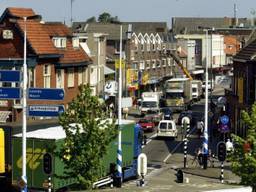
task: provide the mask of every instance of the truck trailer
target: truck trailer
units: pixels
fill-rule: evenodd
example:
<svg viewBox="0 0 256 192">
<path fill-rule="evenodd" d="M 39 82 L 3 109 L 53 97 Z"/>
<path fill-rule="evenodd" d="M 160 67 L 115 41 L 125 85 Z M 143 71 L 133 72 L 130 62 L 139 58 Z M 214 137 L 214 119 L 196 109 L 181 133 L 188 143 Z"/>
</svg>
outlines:
<svg viewBox="0 0 256 192">
<path fill-rule="evenodd" d="M 69 187 L 77 182 L 75 179 L 68 179 L 63 177 L 66 170 L 64 164 L 59 157 L 54 154 L 53 148 L 58 149 L 64 141 L 65 137 L 65 132 L 60 125 L 53 125 L 42 129 L 38 129 L 27 132 L 27 161 L 26 165 L 27 169 L 27 185 L 29 189 L 39 190 L 43 191 L 49 189 L 49 178 L 51 178 L 51 191 L 59 191 Z M 122 130 L 122 137 L 123 181 L 137 176 L 137 158 L 141 151 L 141 146 L 143 137 L 143 133 L 140 126 L 136 125 L 134 121 L 130 120 L 122 120 L 121 128 Z M 12 181 L 12 187 L 17 189 L 20 185 L 20 180 L 22 173 L 22 152 L 21 148 L 22 144 L 22 133 L 15 133 L 10 139 L 6 147 L 5 153 L 11 156 L 12 161 L 9 163 L 11 167 L 11 174 L 9 174 L 7 179 Z M 95 183 L 94 187 L 99 187 L 105 184 L 109 184 L 115 182 L 113 177 L 117 174 L 113 172 L 113 165 L 115 168 L 117 156 L 117 137 L 107 147 L 107 153 L 103 158 L 103 162 L 101 174 L 101 178 Z M 50 156 L 52 168 L 50 172 L 45 172 L 46 168 L 45 167 L 45 159 L 46 155 Z M 8 154 L 12 151 L 11 155 Z"/>
<path fill-rule="evenodd" d="M 192 83 L 190 79 L 188 78 L 173 78 L 165 81 L 164 90 L 163 89 L 164 95 L 165 105 L 166 107 L 170 107 L 173 111 L 180 111 L 187 110 L 190 106 L 192 102 Z"/>
</svg>

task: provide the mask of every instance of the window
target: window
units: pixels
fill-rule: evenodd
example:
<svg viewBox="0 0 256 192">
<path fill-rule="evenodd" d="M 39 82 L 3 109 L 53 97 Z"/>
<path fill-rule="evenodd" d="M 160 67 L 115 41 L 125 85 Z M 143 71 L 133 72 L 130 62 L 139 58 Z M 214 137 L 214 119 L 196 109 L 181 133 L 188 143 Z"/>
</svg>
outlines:
<svg viewBox="0 0 256 192">
<path fill-rule="evenodd" d="M 50 67 L 52 66 L 48 65 L 44 65 L 43 77 L 44 79 L 44 88 L 50 88 L 51 73 L 51 68 Z"/>
<path fill-rule="evenodd" d="M 147 44 L 147 51 L 150 51 L 150 41 L 148 39 Z"/>
<path fill-rule="evenodd" d="M 159 69 L 161 66 L 161 61 L 159 60 L 157 60 L 156 65 Z"/>
<path fill-rule="evenodd" d="M 64 88 L 64 69 L 57 69 L 56 72 L 56 88 Z"/>
<path fill-rule="evenodd" d="M 146 69 L 150 69 L 150 60 L 147 60 L 146 63 Z"/>
<path fill-rule="evenodd" d="M 144 70 L 145 68 L 145 61 L 141 61 L 140 64 L 139 68 L 140 70 Z"/>
<path fill-rule="evenodd" d="M 131 68 L 133 69 L 137 69 L 138 67 L 138 63 L 132 63 Z"/>
<path fill-rule="evenodd" d="M 167 58 L 167 65 L 170 66 L 171 66 L 171 59 L 169 58 Z"/>
<path fill-rule="evenodd" d="M 153 69 L 156 68 L 156 61 L 154 60 L 152 60 L 152 67 Z"/>
<path fill-rule="evenodd" d="M 78 69 L 78 85 L 81 85 L 83 82 L 83 69 L 84 68 L 80 67 Z"/>
<path fill-rule="evenodd" d="M 35 80 L 34 68 L 29 68 L 31 69 L 28 69 L 29 76 L 28 81 L 28 86 L 30 87 L 34 87 L 35 85 L 34 86 Z"/>
<path fill-rule="evenodd" d="M 73 37 L 72 40 L 72 44 L 74 48 L 79 48 L 79 38 L 77 37 Z"/>
<path fill-rule="evenodd" d="M 74 68 L 68 68 L 67 71 L 68 80 L 67 85 L 69 87 L 74 87 Z"/>
<path fill-rule="evenodd" d="M 152 45 L 152 50 L 155 51 L 156 47 L 154 42 Z"/>
<path fill-rule="evenodd" d="M 66 37 L 53 37 L 53 40 L 52 38 L 55 47 L 60 48 L 66 48 Z"/>
<path fill-rule="evenodd" d="M 162 67 L 166 67 L 166 59 L 162 59 Z"/>
<path fill-rule="evenodd" d="M 140 46 L 141 51 L 144 51 L 144 43 L 141 43 Z"/>
</svg>

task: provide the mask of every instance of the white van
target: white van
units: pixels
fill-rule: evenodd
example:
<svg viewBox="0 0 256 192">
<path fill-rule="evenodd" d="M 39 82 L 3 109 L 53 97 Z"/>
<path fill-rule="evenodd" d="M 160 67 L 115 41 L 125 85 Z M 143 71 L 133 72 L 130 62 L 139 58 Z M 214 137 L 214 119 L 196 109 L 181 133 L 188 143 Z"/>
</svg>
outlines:
<svg viewBox="0 0 256 192">
<path fill-rule="evenodd" d="M 175 122 L 174 120 L 161 120 L 158 125 L 157 133 L 157 137 L 177 137 L 177 131 L 178 133 Z"/>
</svg>

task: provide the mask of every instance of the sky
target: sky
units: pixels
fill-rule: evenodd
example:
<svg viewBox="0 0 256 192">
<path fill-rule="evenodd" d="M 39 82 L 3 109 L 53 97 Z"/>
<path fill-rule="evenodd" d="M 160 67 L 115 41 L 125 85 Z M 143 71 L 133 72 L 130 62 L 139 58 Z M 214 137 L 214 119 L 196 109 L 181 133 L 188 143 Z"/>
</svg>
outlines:
<svg viewBox="0 0 256 192">
<path fill-rule="evenodd" d="M 256 0 L 72 0 L 72 15 L 73 21 L 84 21 L 93 16 L 97 17 L 104 12 L 110 13 L 112 17 L 117 15 L 120 21 L 125 21 L 136 22 L 140 21 L 151 22 L 167 22 L 168 26 L 171 26 L 171 17 L 234 17 L 234 4 L 236 4 L 237 11 L 236 13 L 237 17 L 252 17 L 252 13 L 256 10 Z M 70 24 L 71 16 L 71 0 L 0 0 L 0 13 L 2 14 L 7 7 L 19 7 L 32 8 L 36 14 L 42 15 L 43 21 L 64 21 L 68 24 Z"/>
</svg>

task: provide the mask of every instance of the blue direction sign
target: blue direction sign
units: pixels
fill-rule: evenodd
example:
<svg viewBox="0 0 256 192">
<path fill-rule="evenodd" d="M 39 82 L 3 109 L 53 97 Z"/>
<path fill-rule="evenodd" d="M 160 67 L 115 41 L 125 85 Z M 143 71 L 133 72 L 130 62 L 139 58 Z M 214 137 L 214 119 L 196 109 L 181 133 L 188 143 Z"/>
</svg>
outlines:
<svg viewBox="0 0 256 192">
<path fill-rule="evenodd" d="M 220 117 L 220 120 L 223 125 L 227 125 L 229 122 L 229 117 L 226 115 L 224 115 Z"/>
<path fill-rule="evenodd" d="M 1 87 L 0 90 L 0 99 L 20 99 L 21 95 L 20 88 L 15 88 L 5 87 Z"/>
<path fill-rule="evenodd" d="M 30 105 L 28 108 L 28 115 L 31 116 L 38 116 L 51 117 L 58 116 L 62 113 L 64 112 L 64 106 L 62 105 Z"/>
<path fill-rule="evenodd" d="M 20 82 L 21 78 L 20 71 L 16 70 L 0 70 L 0 81 L 3 82 Z"/>
<path fill-rule="evenodd" d="M 63 89 L 59 89 L 43 88 L 29 88 L 28 98 L 30 99 L 37 100 L 63 100 L 64 98 L 64 91 Z"/>
</svg>

